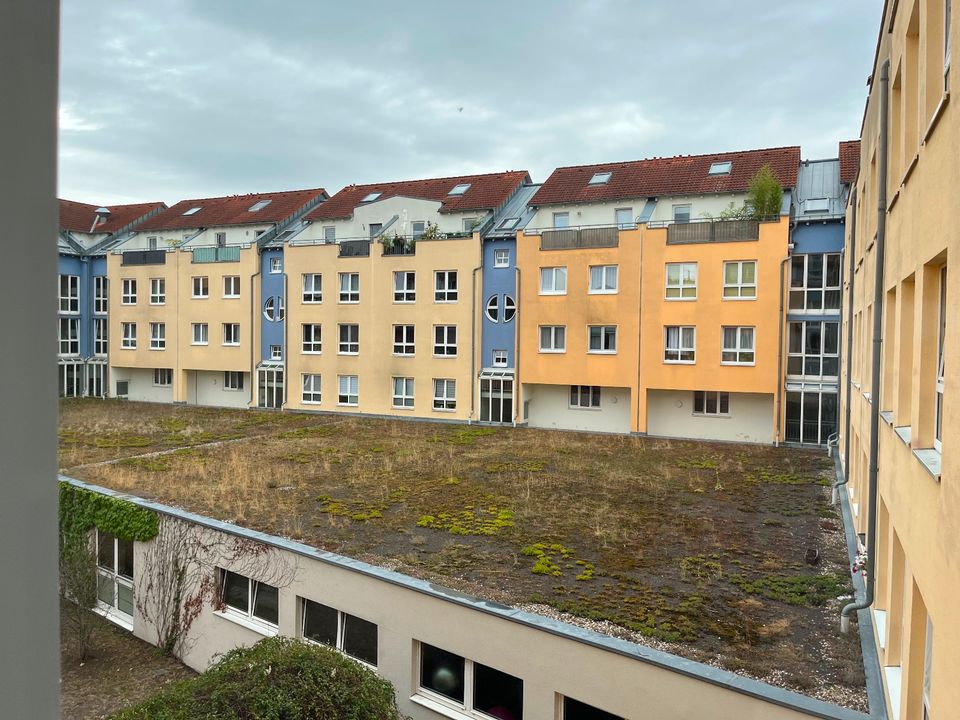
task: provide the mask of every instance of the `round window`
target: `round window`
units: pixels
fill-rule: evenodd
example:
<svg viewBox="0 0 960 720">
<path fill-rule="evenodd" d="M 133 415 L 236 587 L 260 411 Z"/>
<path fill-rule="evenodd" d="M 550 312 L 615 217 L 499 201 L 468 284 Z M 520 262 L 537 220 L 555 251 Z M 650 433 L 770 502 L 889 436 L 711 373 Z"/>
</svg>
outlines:
<svg viewBox="0 0 960 720">
<path fill-rule="evenodd" d="M 493 295 L 488 300 L 485 307 L 485 313 L 487 317 L 491 322 L 495 323 L 499 322 L 499 299 L 497 295 Z"/>
<path fill-rule="evenodd" d="M 268 297 L 264 304 L 264 308 L 263 312 L 266 319 L 270 321 L 274 321 L 276 317 L 276 302 L 274 297 Z"/>
<path fill-rule="evenodd" d="M 516 304 L 513 298 L 508 295 L 504 295 L 503 314 L 503 322 L 508 323 L 514 319 L 516 312 Z"/>
</svg>

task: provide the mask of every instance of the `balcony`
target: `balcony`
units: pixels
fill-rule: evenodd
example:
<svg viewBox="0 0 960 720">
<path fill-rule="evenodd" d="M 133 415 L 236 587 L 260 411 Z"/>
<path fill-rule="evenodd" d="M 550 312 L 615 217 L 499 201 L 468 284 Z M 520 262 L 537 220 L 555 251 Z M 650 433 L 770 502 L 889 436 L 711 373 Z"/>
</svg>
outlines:
<svg viewBox="0 0 960 720">
<path fill-rule="evenodd" d="M 615 226 L 569 228 L 542 230 L 541 235 L 540 250 L 555 250 L 601 248 L 614 248 L 619 246 L 619 234 L 620 228 Z"/>
<path fill-rule="evenodd" d="M 717 220 L 695 221 L 684 223 L 672 223 L 667 226 L 667 244 L 687 244 L 755 241 L 759 239 L 759 220 Z"/>
<path fill-rule="evenodd" d="M 370 254 L 370 240 L 345 240 L 338 243 L 339 252 L 338 257 L 368 257 Z"/>
<path fill-rule="evenodd" d="M 150 265 L 161 265 L 165 264 L 166 258 L 166 250 L 133 250 L 122 252 L 121 257 L 122 257 L 121 264 L 125 266 Z"/>
<path fill-rule="evenodd" d="M 240 262 L 240 252 L 241 248 L 239 246 L 219 247 L 214 246 L 212 247 L 199 247 L 192 250 L 192 263 Z"/>
<path fill-rule="evenodd" d="M 390 245 L 384 245 L 382 253 L 383 256 L 411 256 L 416 254 L 416 248 L 415 244 L 411 244 L 403 241 L 396 241 Z"/>
</svg>

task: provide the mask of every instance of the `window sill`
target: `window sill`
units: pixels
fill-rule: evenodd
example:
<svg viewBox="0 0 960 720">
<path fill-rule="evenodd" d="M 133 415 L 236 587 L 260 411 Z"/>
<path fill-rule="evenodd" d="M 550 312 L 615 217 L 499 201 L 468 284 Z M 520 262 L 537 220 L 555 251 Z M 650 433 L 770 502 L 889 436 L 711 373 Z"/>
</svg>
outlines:
<svg viewBox="0 0 960 720">
<path fill-rule="evenodd" d="M 588 350 L 587 353 L 589 355 L 616 355 L 618 351 L 606 351 L 592 350 Z"/>
<path fill-rule="evenodd" d="M 619 291 L 615 290 L 607 290 L 603 291 L 599 290 L 590 290 L 587 295 L 617 295 Z"/>
<path fill-rule="evenodd" d="M 565 349 L 561 350 L 555 350 L 543 349 L 541 348 L 538 352 L 541 354 L 564 354 L 566 353 Z"/>
<path fill-rule="evenodd" d="M 342 356 L 358 356 L 359 352 L 338 351 L 337 355 Z"/>
<path fill-rule="evenodd" d="M 757 363 L 753 362 L 739 362 L 725 361 L 721 361 L 721 366 L 738 367 L 755 367 Z"/>
<path fill-rule="evenodd" d="M 893 411 L 887 410 L 889 411 L 882 411 L 879 413 L 880 417 L 887 425 L 892 426 L 893 424 Z"/>
<path fill-rule="evenodd" d="M 303 355 L 307 355 L 318 356 L 322 354 L 322 351 L 301 351 L 302 356 Z"/>
<path fill-rule="evenodd" d="M 231 300 L 232 299 L 236 299 L 238 300 L 242 298 L 238 295 L 232 295 L 230 296 L 223 296 L 223 299 Z"/>
<path fill-rule="evenodd" d="M 359 304 L 359 300 L 353 300 L 355 301 L 347 300 L 340 300 L 339 299 L 338 304 Z"/>
<path fill-rule="evenodd" d="M 694 365 L 697 363 L 694 361 L 678 361 L 664 360 L 662 364 L 669 365 Z"/>
<path fill-rule="evenodd" d="M 867 392 L 863 392 L 862 394 L 864 399 L 869 403 L 872 404 L 871 393 Z"/>
<path fill-rule="evenodd" d="M 917 449 L 913 450 L 913 455 L 923 466 L 932 477 L 938 481 L 941 479 L 941 453 L 933 448 L 928 448 L 924 449 Z"/>
<path fill-rule="evenodd" d="M 453 354 L 447 354 L 443 355 L 433 354 L 432 358 L 441 359 L 456 359 L 457 355 Z"/>
<path fill-rule="evenodd" d="M 394 299 L 392 304 L 399 305 L 412 305 L 416 303 L 416 300 L 400 300 Z"/>
<path fill-rule="evenodd" d="M 438 408 L 434 407 L 432 408 L 433 412 L 450 413 L 454 413 L 456 412 L 456 408 Z"/>
<path fill-rule="evenodd" d="M 278 627 L 259 622 L 247 617 L 232 613 L 226 610 L 215 610 L 213 614 L 240 626 L 253 631 L 265 637 L 273 637 L 278 635 L 279 631 Z"/>
<path fill-rule="evenodd" d="M 132 617 L 124 615 L 113 608 L 104 607 L 98 604 L 92 610 L 114 624 L 131 632 L 133 631 L 133 626 Z"/>
<path fill-rule="evenodd" d="M 697 418 L 720 419 L 731 419 L 732 415 L 728 413 L 723 414 L 719 413 L 703 413 L 691 412 L 691 416 Z"/>
<path fill-rule="evenodd" d="M 165 346 L 164 348 L 158 348 L 152 347 L 151 346 L 150 351 L 160 352 L 158 351 L 164 351 L 166 350 Z"/>
<path fill-rule="evenodd" d="M 873 609 L 872 612 L 873 613 L 874 629 L 878 644 L 881 649 L 885 649 L 886 645 L 886 622 L 887 612 L 883 610 Z"/>
<path fill-rule="evenodd" d="M 587 407 L 568 405 L 568 410 L 579 411 L 593 411 L 595 412 L 602 411 L 602 408 L 598 407 Z"/>
<path fill-rule="evenodd" d="M 539 295 L 542 296 L 552 296 L 556 297 L 561 296 L 565 296 L 568 294 L 565 292 L 540 292 Z M 436 301 L 439 302 L 441 301 Z"/>
<path fill-rule="evenodd" d="M 223 343 L 222 346 L 225 347 L 240 347 L 240 343 Z"/>
<path fill-rule="evenodd" d="M 699 298 L 695 297 L 689 298 L 690 297 L 684 298 L 673 298 L 667 297 L 663 299 L 667 302 L 694 302 Z"/>
<path fill-rule="evenodd" d="M 301 304 L 317 305 L 322 304 L 322 300 L 310 300 L 302 299 Z"/>
<path fill-rule="evenodd" d="M 725 301 L 732 301 L 736 302 L 745 301 L 757 301 L 756 295 L 751 297 L 723 297 L 722 300 Z"/>
<path fill-rule="evenodd" d="M 902 188 L 907 182 L 909 178 L 912 174 L 914 170 L 918 163 L 919 155 L 915 154 L 909 163 L 900 181 L 900 187 Z"/>
<path fill-rule="evenodd" d="M 912 430 L 911 426 L 901 426 L 899 427 L 894 427 L 894 431 L 903 443 L 908 446 L 910 445 L 912 434 Z"/>
<path fill-rule="evenodd" d="M 950 92 L 944 92 L 932 116 L 922 139 L 921 144 L 925 145 L 938 124 L 944 110 L 949 102 L 950 96 Z"/>
<path fill-rule="evenodd" d="M 891 711 L 891 716 L 892 720 L 899 720 L 900 708 L 901 692 L 902 670 L 900 666 L 884 666 L 883 671 Z"/>
<path fill-rule="evenodd" d="M 191 346 L 198 347 L 208 346 L 210 344 L 208 343 L 191 343 Z"/>
<path fill-rule="evenodd" d="M 410 697 L 411 702 L 412 702 L 453 720 L 474 720 L 477 716 L 464 710 L 451 707 L 446 704 L 420 694 L 416 694 Z"/>
<path fill-rule="evenodd" d="M 359 406 L 359 403 L 344 403 L 338 402 L 337 405 L 339 407 L 354 407 L 354 408 Z"/>
<path fill-rule="evenodd" d="M 393 357 L 404 358 L 410 358 L 415 357 L 415 353 L 399 353 L 395 352 L 391 354 Z"/>
</svg>

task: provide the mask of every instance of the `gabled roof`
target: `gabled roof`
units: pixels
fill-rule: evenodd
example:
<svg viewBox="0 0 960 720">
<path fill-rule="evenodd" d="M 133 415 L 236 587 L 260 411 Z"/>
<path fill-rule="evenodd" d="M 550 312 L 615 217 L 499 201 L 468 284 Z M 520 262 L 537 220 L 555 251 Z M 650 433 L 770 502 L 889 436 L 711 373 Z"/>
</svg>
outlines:
<svg viewBox="0 0 960 720">
<path fill-rule="evenodd" d="M 375 193 L 379 193 L 374 202 L 394 197 L 401 196 L 436 201 L 441 203 L 440 213 L 468 212 L 475 210 L 493 210 L 504 204 L 521 184 L 530 182 L 528 171 L 508 171 L 508 172 L 360 185 L 352 185 L 344 188 L 306 216 L 307 220 L 322 220 L 345 219 L 352 216 L 355 208 L 363 204 L 363 199 Z M 470 184 L 464 193 L 453 195 L 449 194 L 456 186 Z"/>
<path fill-rule="evenodd" d="M 166 208 L 165 203 L 159 202 L 105 206 L 111 213 L 106 221 L 93 228 L 96 217 L 96 212 L 101 206 L 59 199 L 59 226 L 61 230 L 85 233 L 113 233 L 156 210 Z"/>
<path fill-rule="evenodd" d="M 840 174 L 840 182 L 843 184 L 852 184 L 856 179 L 858 175 L 860 158 L 860 140 L 851 140 L 849 141 L 840 141 L 839 146 Z"/>
<path fill-rule="evenodd" d="M 689 156 L 681 156 L 558 168 L 551 174 L 531 201 L 532 205 L 603 202 L 608 201 L 665 196 L 741 192 L 747 189 L 751 178 L 763 165 L 769 164 L 783 188 L 795 187 L 800 157 L 800 146 Z M 710 174 L 711 165 L 730 162 L 729 174 Z M 601 173 L 611 173 L 606 182 L 591 184 L 591 177 Z"/>
<path fill-rule="evenodd" d="M 262 193 L 211 198 L 183 200 L 139 226 L 141 231 L 277 223 L 289 217 L 318 196 L 326 197 L 326 191 L 321 188 L 317 189 Z M 262 204 L 259 210 L 251 211 L 257 204 Z"/>
</svg>

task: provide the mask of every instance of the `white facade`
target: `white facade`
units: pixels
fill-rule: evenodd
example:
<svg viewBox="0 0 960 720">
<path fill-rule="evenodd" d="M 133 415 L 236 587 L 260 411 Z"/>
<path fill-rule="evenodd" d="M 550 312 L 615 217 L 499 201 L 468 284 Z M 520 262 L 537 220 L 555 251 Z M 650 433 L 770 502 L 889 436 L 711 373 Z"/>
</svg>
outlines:
<svg viewBox="0 0 960 720">
<path fill-rule="evenodd" d="M 754 443 L 772 443 L 774 431 L 774 396 L 769 394 L 749 393 L 729 393 L 729 413 L 724 415 L 706 415 L 693 413 L 693 391 L 665 390 L 649 390 L 647 397 L 647 434 L 658 436 Z"/>
<path fill-rule="evenodd" d="M 616 433 L 629 433 L 631 425 L 630 420 L 631 401 L 629 388 L 618 388 L 604 387 L 600 388 L 600 408 L 578 408 L 570 406 L 570 385 L 525 384 L 523 388 L 523 398 L 527 424 L 531 427 Z"/>
<path fill-rule="evenodd" d="M 251 372 L 242 372 L 243 384 L 242 389 L 235 390 L 226 388 L 224 384 L 225 373 L 221 371 L 211 371 L 190 370 L 186 372 L 187 403 L 193 404 L 218 407 L 245 408 L 250 406 L 252 385 Z"/>
<path fill-rule="evenodd" d="M 173 395 L 172 386 L 159 386 L 154 383 L 155 377 L 153 369 L 122 367 L 115 367 L 110 369 L 110 382 L 108 390 L 109 397 L 117 397 L 117 382 L 127 382 L 128 388 L 127 399 L 133 401 L 167 403 L 173 402 Z"/>
<path fill-rule="evenodd" d="M 201 228 L 188 228 L 145 230 L 134 232 L 113 250 L 150 250 L 150 238 L 156 238 L 156 249 L 169 249 L 182 244 L 185 240 L 191 239 L 186 248 L 217 245 L 217 233 L 226 233 L 225 245 L 252 245 L 259 234 L 274 227 L 272 223 L 264 224 L 205 228 L 199 235 L 193 237 Z"/>
<path fill-rule="evenodd" d="M 554 213 L 567 213 L 569 226 L 611 225 L 617 222 L 617 210 L 630 210 L 630 217 L 636 220 L 643 210 L 648 198 L 637 198 L 606 202 L 548 205 L 540 207 L 527 226 L 527 230 L 554 228 Z M 741 206 L 746 197 L 746 193 L 726 193 L 722 194 L 664 197 L 659 198 L 650 220 L 656 222 L 673 221 L 673 205 L 690 205 L 690 220 L 704 219 L 711 216 L 716 218 L 733 202 L 736 207 Z"/>
</svg>

